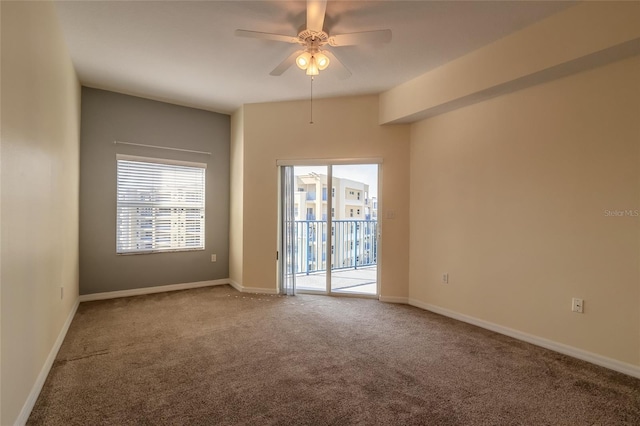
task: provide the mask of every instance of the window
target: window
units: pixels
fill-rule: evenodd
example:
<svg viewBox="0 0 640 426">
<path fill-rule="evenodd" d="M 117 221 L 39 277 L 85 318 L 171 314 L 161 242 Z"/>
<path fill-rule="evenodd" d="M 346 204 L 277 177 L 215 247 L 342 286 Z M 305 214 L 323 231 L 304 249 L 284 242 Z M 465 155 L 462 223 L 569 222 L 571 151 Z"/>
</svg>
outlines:
<svg viewBox="0 0 640 426">
<path fill-rule="evenodd" d="M 117 155 L 117 212 L 116 253 L 121 254 L 144 253 L 170 251 L 203 250 L 205 243 L 205 164 L 191 163 Z"/>
</svg>

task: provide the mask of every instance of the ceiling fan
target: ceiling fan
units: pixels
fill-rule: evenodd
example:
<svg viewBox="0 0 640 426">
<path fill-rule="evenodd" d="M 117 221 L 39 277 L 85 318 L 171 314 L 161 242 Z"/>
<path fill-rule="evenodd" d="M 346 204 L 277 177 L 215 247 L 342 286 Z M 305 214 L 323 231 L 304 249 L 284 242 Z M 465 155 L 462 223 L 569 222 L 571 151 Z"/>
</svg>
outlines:
<svg viewBox="0 0 640 426">
<path fill-rule="evenodd" d="M 307 75 L 314 76 L 328 67 L 329 63 L 333 63 L 338 77 L 344 79 L 350 77 L 351 73 L 335 56 L 330 50 L 324 48 L 329 47 L 333 48 L 368 43 L 387 43 L 391 41 L 392 34 L 390 29 L 350 33 L 331 36 L 323 30 L 326 10 L 327 0 L 307 0 L 306 21 L 306 28 L 299 32 L 297 36 L 291 36 L 238 29 L 234 32 L 236 36 L 255 38 L 301 45 L 302 49 L 295 51 L 269 73 L 273 76 L 279 76 L 295 63 L 300 69 L 305 70 Z"/>
</svg>

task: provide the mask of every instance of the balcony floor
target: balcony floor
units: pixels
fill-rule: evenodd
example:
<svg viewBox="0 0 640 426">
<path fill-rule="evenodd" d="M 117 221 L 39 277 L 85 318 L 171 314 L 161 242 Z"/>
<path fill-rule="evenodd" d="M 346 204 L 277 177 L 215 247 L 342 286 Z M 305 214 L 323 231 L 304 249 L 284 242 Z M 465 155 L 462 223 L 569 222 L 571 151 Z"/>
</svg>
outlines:
<svg viewBox="0 0 640 426">
<path fill-rule="evenodd" d="M 350 269 L 334 270 L 331 277 L 332 291 L 338 293 L 364 294 L 373 295 L 377 294 L 377 266 L 368 266 L 356 269 Z M 301 290 L 326 291 L 326 272 L 318 272 L 320 273 L 301 274 L 296 276 L 296 289 Z"/>
</svg>

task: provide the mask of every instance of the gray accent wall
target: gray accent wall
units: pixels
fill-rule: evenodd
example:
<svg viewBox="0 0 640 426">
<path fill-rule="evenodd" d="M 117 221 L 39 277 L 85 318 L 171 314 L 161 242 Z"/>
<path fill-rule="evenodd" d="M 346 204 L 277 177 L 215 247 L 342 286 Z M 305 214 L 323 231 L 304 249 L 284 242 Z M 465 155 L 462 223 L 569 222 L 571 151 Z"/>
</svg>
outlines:
<svg viewBox="0 0 640 426">
<path fill-rule="evenodd" d="M 230 116 L 91 88 L 83 87 L 81 113 L 80 193 L 80 294 L 88 294 L 229 278 L 229 170 Z M 127 255 L 116 255 L 116 154 L 122 154 L 206 163 L 206 222 L 205 251 L 196 251 Z M 114 144 L 115 140 L 132 143 L 210 152 L 206 155 L 170 150 Z M 211 254 L 217 254 L 217 262 L 211 263 Z"/>
</svg>

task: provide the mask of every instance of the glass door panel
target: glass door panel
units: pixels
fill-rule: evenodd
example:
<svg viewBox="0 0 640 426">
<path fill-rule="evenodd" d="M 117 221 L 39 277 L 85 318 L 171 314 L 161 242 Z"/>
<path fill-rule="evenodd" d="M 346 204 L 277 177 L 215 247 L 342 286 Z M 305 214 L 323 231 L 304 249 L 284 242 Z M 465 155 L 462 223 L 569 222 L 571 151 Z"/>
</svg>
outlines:
<svg viewBox="0 0 640 426">
<path fill-rule="evenodd" d="M 360 165 L 332 165 L 332 191 L 331 258 L 330 276 L 331 280 L 331 292 L 373 295 L 378 295 L 377 274 L 378 244 L 377 214 L 378 186 L 378 164 L 364 164 Z"/>
<path fill-rule="evenodd" d="M 326 258 L 327 242 L 327 184 L 328 166 L 294 166 L 294 193 L 293 198 L 295 222 L 296 256 L 296 288 L 302 291 L 327 292 L 327 262 Z"/>
</svg>

